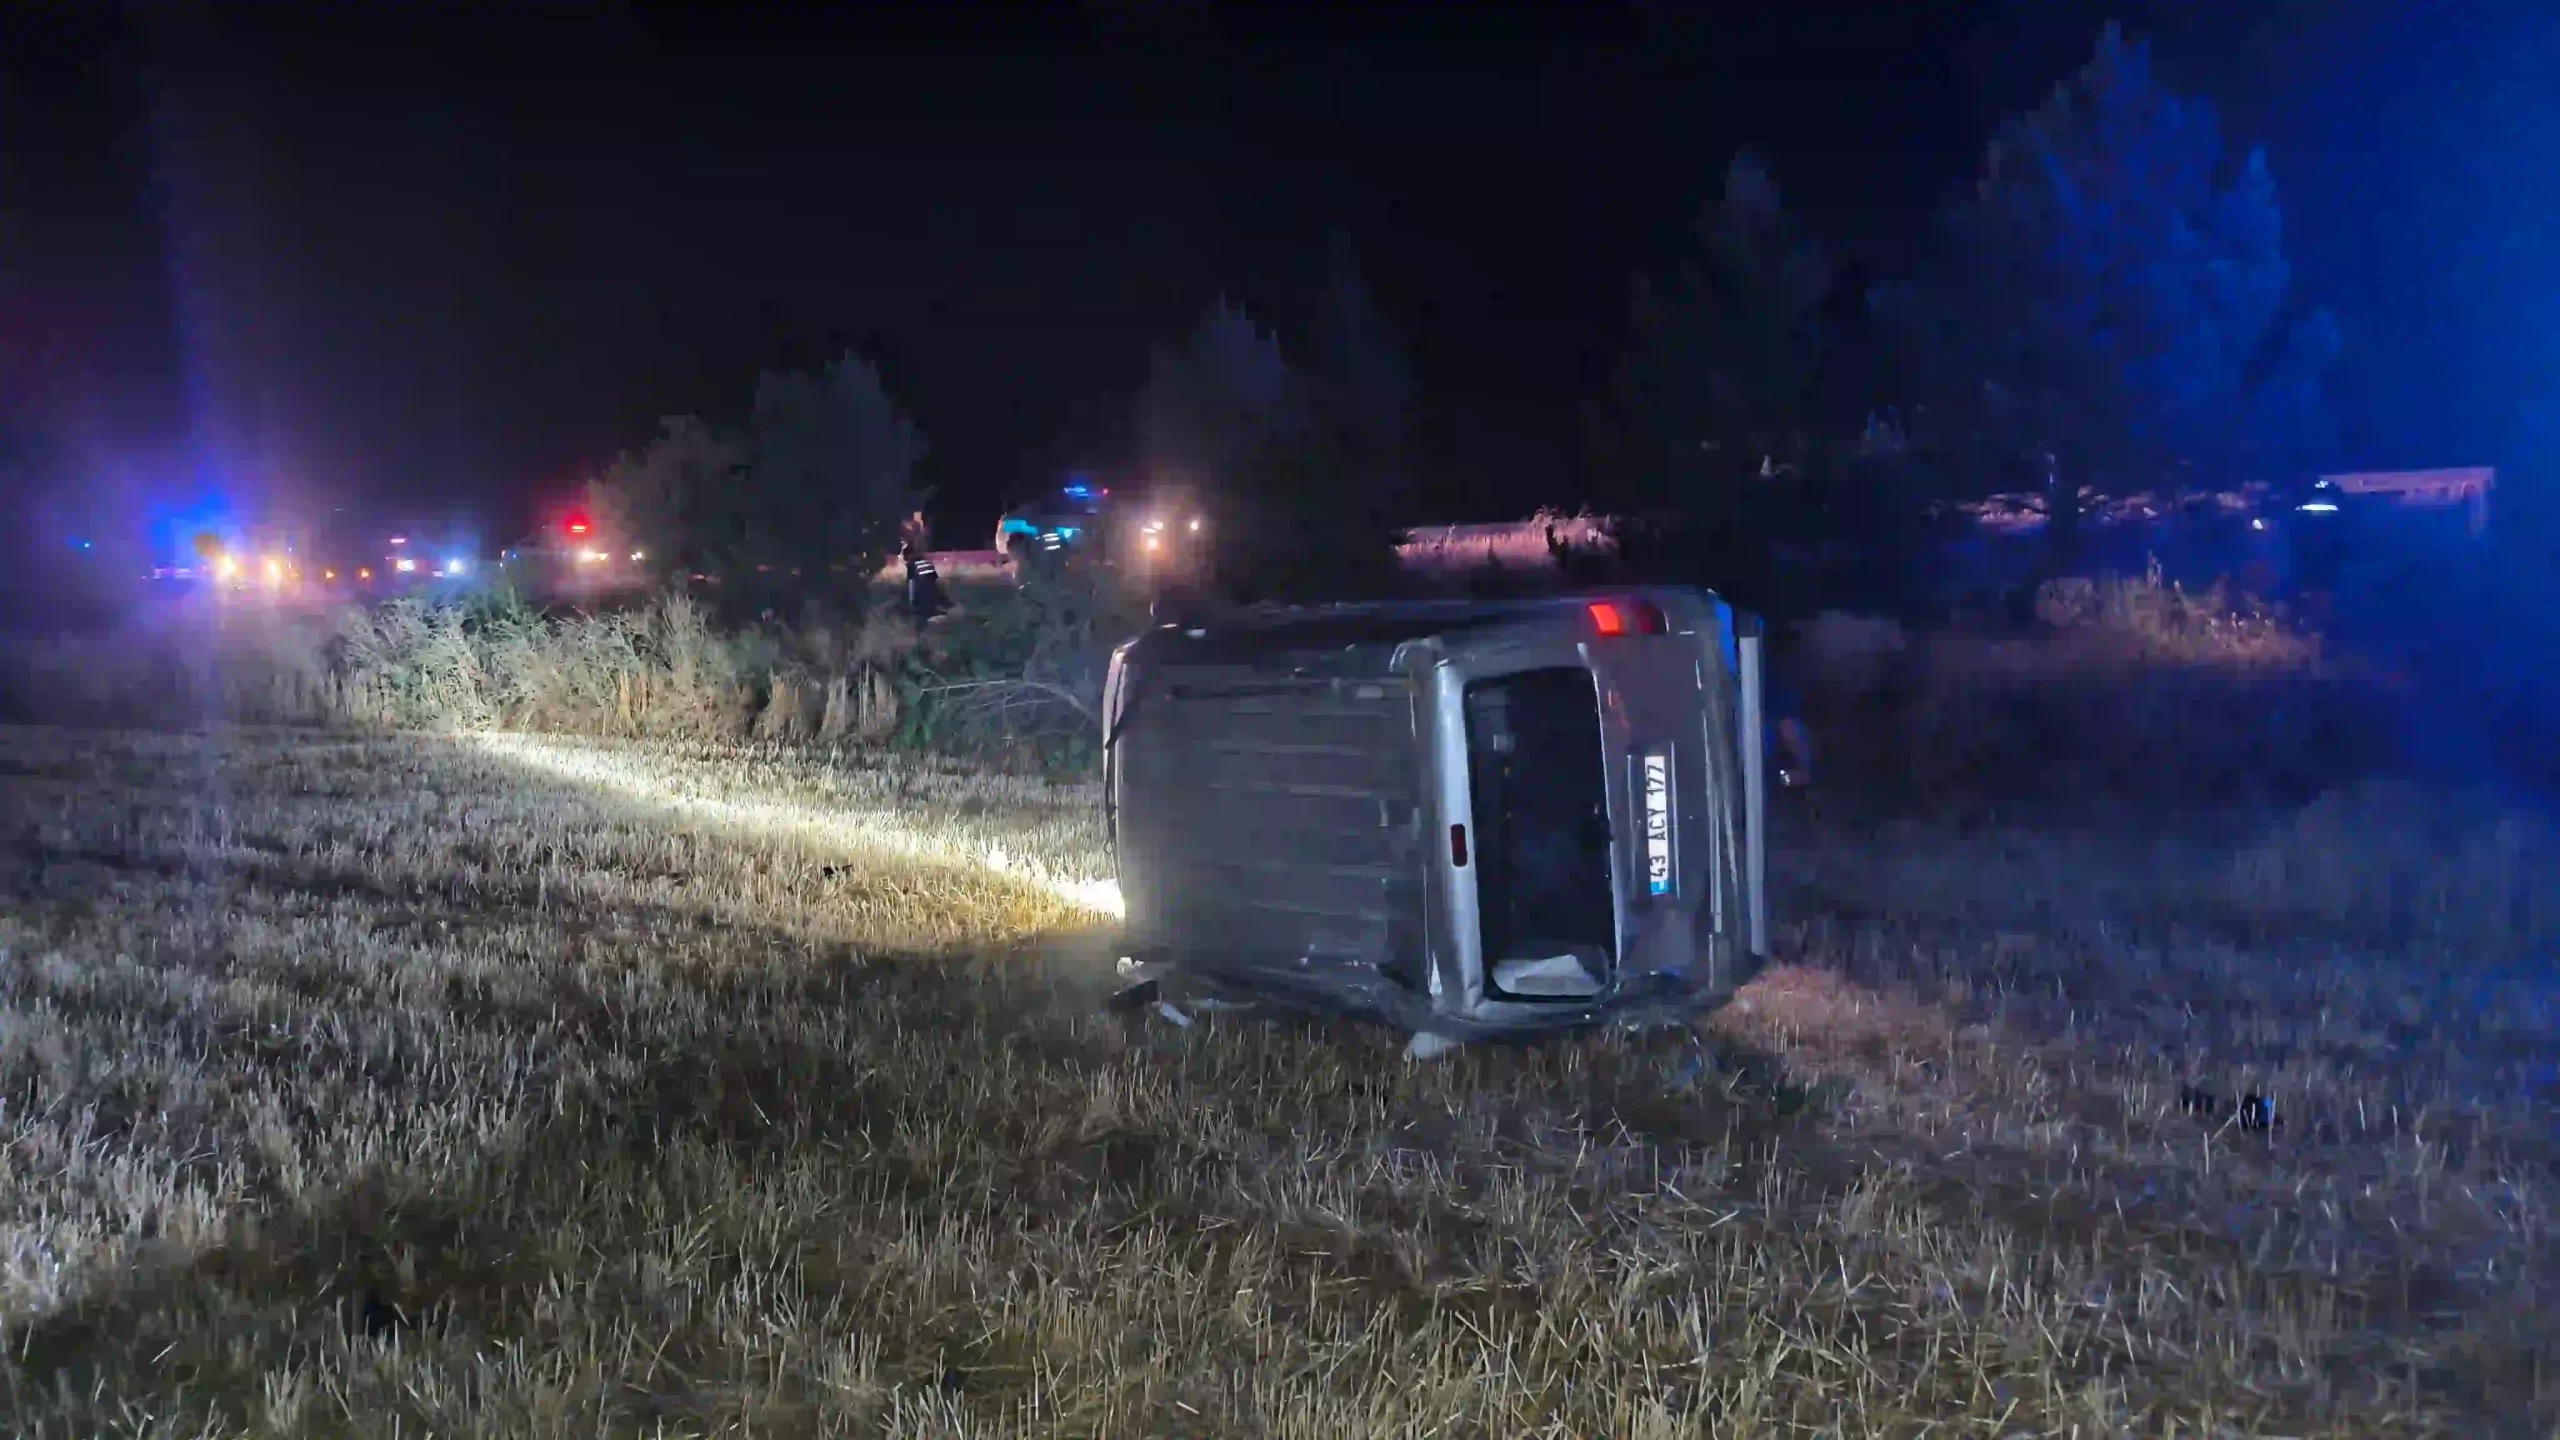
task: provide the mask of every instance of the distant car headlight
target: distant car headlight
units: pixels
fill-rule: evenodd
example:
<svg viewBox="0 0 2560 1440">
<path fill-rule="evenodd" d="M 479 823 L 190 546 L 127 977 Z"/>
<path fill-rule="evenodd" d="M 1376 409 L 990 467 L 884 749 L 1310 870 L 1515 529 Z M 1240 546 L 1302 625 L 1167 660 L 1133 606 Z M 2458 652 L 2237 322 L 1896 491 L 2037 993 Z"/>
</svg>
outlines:
<svg viewBox="0 0 2560 1440">
<path fill-rule="evenodd" d="M 417 562 L 412 558 L 404 556 L 394 559 L 394 570 L 401 573 L 410 573 L 415 571 Z"/>
<path fill-rule="evenodd" d="M 466 561 L 458 557 L 448 559 L 444 568 L 444 573 L 449 576 L 458 576 L 464 574 L 468 567 Z"/>
</svg>

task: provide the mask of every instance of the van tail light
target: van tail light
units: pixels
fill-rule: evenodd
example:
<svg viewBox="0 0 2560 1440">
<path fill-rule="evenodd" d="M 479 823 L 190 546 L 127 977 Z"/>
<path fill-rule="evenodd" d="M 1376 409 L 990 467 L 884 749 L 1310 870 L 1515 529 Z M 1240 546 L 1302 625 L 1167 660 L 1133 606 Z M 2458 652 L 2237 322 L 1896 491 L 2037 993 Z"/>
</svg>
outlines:
<svg viewBox="0 0 2560 1440">
<path fill-rule="evenodd" d="M 1617 638 L 1629 635 L 1662 635 L 1667 633 L 1667 618 L 1661 608 L 1649 601 L 1592 601 L 1587 608 L 1595 630 L 1603 638 Z"/>
<path fill-rule="evenodd" d="M 1468 863 L 1468 844 L 1465 824 L 1451 824 L 1449 833 L 1451 861 L 1453 868 L 1465 868 Z"/>
</svg>

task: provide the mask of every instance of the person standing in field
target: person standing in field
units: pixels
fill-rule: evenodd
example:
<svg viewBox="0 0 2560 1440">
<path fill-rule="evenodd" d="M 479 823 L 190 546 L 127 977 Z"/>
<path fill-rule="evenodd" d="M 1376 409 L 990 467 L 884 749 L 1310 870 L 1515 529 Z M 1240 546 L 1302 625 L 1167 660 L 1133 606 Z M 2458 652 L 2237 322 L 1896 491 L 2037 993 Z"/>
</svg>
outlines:
<svg viewBox="0 0 2560 1440">
<path fill-rule="evenodd" d="M 949 608 L 949 602 L 942 588 L 937 568 L 928 551 L 929 534 L 923 514 L 919 511 L 911 514 L 901 527 L 900 554 L 905 570 L 906 602 L 911 618 L 918 624 L 926 623 Z"/>
</svg>

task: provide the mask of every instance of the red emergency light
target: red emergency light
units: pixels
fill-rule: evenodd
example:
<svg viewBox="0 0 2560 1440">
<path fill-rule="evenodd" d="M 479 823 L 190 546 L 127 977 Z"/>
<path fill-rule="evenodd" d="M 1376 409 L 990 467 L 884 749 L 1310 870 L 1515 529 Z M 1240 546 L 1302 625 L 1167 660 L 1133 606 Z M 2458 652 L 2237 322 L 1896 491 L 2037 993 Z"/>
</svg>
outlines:
<svg viewBox="0 0 2560 1440">
<path fill-rule="evenodd" d="M 566 523 L 566 532 L 574 536 L 583 536 L 588 534 L 590 529 L 589 523 L 582 519 L 574 519 Z"/>
</svg>

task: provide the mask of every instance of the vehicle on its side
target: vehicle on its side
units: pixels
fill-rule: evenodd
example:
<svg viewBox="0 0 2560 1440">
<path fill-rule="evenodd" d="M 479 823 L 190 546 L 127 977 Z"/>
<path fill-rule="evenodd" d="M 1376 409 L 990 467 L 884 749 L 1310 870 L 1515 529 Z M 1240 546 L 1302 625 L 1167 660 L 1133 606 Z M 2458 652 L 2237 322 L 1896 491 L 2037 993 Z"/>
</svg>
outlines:
<svg viewBox="0 0 2560 1440">
<path fill-rule="evenodd" d="M 1767 957 L 1759 622 L 1704 591 L 1663 586 L 1491 603 L 1451 601 L 1267 608 L 1151 629 L 1116 650 L 1105 682 L 1104 807 L 1127 916 L 1126 950 L 1137 979 L 1181 973 L 1289 1003 L 1365 1016 L 1451 1041 L 1606 1024 L 1683 1021 L 1730 998 Z"/>
</svg>

